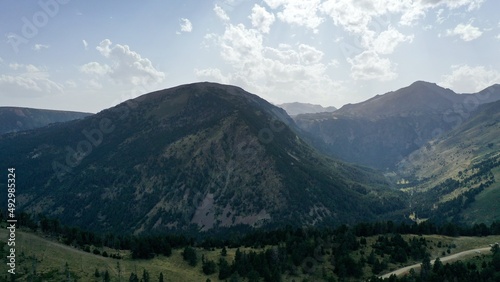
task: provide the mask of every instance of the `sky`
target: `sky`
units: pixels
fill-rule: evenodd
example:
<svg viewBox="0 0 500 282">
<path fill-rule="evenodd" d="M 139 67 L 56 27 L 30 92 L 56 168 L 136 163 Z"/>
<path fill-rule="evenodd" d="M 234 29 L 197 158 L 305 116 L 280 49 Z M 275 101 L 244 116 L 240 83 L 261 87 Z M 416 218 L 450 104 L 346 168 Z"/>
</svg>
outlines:
<svg viewBox="0 0 500 282">
<path fill-rule="evenodd" d="M 275 104 L 297 101 L 339 107 L 345 104 L 360 102 L 376 95 L 399 89 L 419 80 L 432 82 L 460 93 L 476 92 L 500 81 L 500 0 L 218 0 L 214 1 L 174 0 L 123 1 L 67 0 L 14 1 L 0 0 L 0 105 L 90 112 L 95 113 L 142 94 L 187 83 L 207 81 L 236 85 Z"/>
</svg>

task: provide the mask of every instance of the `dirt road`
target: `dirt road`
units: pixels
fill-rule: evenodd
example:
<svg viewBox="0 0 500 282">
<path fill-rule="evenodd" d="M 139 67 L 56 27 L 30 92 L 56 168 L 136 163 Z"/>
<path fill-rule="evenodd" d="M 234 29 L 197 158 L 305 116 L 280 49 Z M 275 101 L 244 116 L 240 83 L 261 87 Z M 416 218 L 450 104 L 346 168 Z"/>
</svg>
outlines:
<svg viewBox="0 0 500 282">
<path fill-rule="evenodd" d="M 464 257 L 473 255 L 477 255 L 490 252 L 491 247 L 483 247 L 485 248 L 481 248 L 473 249 L 469 250 L 458 253 L 444 257 L 441 257 L 440 260 L 444 263 L 454 261 Z M 419 264 L 416 264 L 401 268 L 386 274 L 385 274 L 379 277 L 382 278 L 388 278 L 392 275 L 395 274 L 396 276 L 400 276 L 404 274 L 407 274 L 412 268 L 419 271 L 421 263 L 417 263 Z M 435 260 L 431 260 L 431 264 L 434 264 Z"/>
</svg>

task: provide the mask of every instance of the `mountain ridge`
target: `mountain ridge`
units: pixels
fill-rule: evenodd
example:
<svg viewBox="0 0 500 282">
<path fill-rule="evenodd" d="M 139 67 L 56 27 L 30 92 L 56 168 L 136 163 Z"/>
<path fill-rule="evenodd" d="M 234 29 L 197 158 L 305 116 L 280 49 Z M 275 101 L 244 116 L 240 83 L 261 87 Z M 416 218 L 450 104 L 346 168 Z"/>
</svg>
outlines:
<svg viewBox="0 0 500 282">
<path fill-rule="evenodd" d="M 28 130 L 48 125 L 52 123 L 60 122 L 64 122 L 76 119 L 80 119 L 92 115 L 91 113 L 78 112 L 72 111 L 51 110 L 22 107 L 14 107 L 6 106 L 4 107 L 0 107 L 0 134 Z"/>
<path fill-rule="evenodd" d="M 64 222 L 106 231 L 139 233 L 154 230 L 195 228 L 201 230 L 240 225 L 260 226 L 289 224 L 296 225 L 319 225 L 369 219 L 404 208 L 404 201 L 397 198 L 398 192 L 391 189 L 384 177 L 374 170 L 350 165 L 323 157 L 299 137 L 294 130 L 295 124 L 285 111 L 240 88 L 212 83 L 195 83 L 158 91 L 125 102 L 86 119 L 21 133 L 0 136 L 0 155 L 8 162 L 17 163 L 17 170 L 26 172 L 18 183 L 24 189 L 18 191 L 19 208 L 32 212 L 43 212 Z"/>
<path fill-rule="evenodd" d="M 293 103 L 288 103 L 278 104 L 277 106 L 284 109 L 290 116 L 295 116 L 300 114 L 311 113 L 329 112 L 333 112 L 337 110 L 337 108 L 332 106 L 326 107 L 321 106 L 321 105 L 306 103 L 296 102 L 291 102 Z"/>
<path fill-rule="evenodd" d="M 475 94 L 457 94 L 451 90 L 440 87 L 435 84 L 421 81 L 417 81 L 409 86 L 381 95 L 376 96 L 366 101 L 356 104 L 347 105 L 332 113 L 306 114 L 299 115 L 293 118 L 298 126 L 312 136 L 312 143 L 326 154 L 340 158 L 346 161 L 362 164 L 384 170 L 393 169 L 398 162 L 434 138 L 458 126 L 468 119 L 480 105 L 493 101 L 500 100 L 500 89 L 499 85 L 493 85 Z"/>
</svg>

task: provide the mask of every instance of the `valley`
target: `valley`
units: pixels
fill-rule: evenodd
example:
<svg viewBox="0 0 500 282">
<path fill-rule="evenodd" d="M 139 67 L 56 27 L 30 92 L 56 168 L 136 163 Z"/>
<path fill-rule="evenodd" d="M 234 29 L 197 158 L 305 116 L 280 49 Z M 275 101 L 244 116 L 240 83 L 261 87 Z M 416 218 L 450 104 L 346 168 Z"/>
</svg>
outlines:
<svg viewBox="0 0 500 282">
<path fill-rule="evenodd" d="M 112 281 L 150 275 L 155 282 L 162 274 L 165 281 L 295 281 L 377 280 L 380 275 L 429 258 L 443 257 L 463 251 L 486 247 L 487 242 L 498 239 L 500 180 L 500 88 L 496 84 L 478 93 L 459 94 L 431 83 L 419 81 L 404 88 L 336 109 L 320 108 L 310 104 L 293 104 L 294 110 L 312 111 L 293 115 L 238 87 L 214 83 L 192 83 L 143 95 L 93 115 L 68 113 L 66 122 L 32 114 L 22 122 L 33 127 L 13 129 L 0 135 L 0 157 L 7 163 L 16 165 L 17 210 L 31 214 L 19 234 L 21 280 L 32 276 L 54 282 L 69 276 L 81 281 L 101 281 L 106 276 Z M 494 268 L 496 253 L 478 257 L 466 257 L 467 261 L 488 271 Z M 177 240 L 177 236 L 186 236 L 172 247 L 163 240 Z M 253 272 L 240 265 L 253 264 Z M 461 267 L 455 261 L 445 267 Z M 6 197 L 6 191 L 1 190 L 0 197 Z M 466 275 L 480 275 L 472 270 Z"/>
</svg>

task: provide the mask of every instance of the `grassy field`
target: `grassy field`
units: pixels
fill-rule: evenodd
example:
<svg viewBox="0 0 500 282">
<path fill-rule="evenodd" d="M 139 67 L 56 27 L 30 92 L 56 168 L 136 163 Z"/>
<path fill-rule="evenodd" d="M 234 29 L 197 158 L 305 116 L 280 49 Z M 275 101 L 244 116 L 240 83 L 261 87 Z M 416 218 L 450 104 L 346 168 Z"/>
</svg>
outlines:
<svg viewBox="0 0 500 282">
<path fill-rule="evenodd" d="M 149 273 L 152 281 L 157 281 L 161 271 L 165 281 L 206 281 L 207 277 L 213 281 L 219 281 L 216 274 L 208 276 L 202 273 L 200 263 L 195 267 L 191 267 L 182 259 L 181 250 L 173 250 L 172 256 L 168 258 L 160 256 L 150 260 L 134 260 L 127 258 L 119 260 L 92 254 L 60 244 L 33 234 L 17 231 L 16 238 L 17 265 L 16 270 L 22 278 L 36 269 L 37 273 L 46 277 L 46 281 L 62 281 L 66 276 L 65 266 L 67 262 L 71 277 L 76 278 L 80 281 L 102 281 L 102 277 L 97 279 L 94 275 L 96 269 L 100 272 L 108 271 L 113 281 L 118 281 L 119 274 L 118 266 L 121 270 L 122 281 L 128 281 L 131 272 L 137 273 L 140 278 L 145 268 Z M 200 249 L 198 253 L 217 260 L 221 251 L 206 251 Z M 235 249 L 227 249 L 227 260 L 231 261 L 234 257 Z M 3 227 L 0 231 L 0 241 L 4 241 L 7 236 L 7 230 Z M 6 264 L 2 263 L 0 277 L 2 281 L 7 269 Z"/>
<path fill-rule="evenodd" d="M 491 244 L 500 241 L 500 236 L 474 237 L 451 237 L 439 235 L 425 235 L 424 237 L 428 242 L 428 251 L 433 259 L 446 256 L 468 250 L 483 247 L 487 247 Z M 402 267 L 421 262 L 419 261 L 415 261 L 409 258 L 409 261 L 403 264 L 398 264 L 388 263 L 388 270 L 383 272 L 386 273 Z M 366 247 L 363 249 L 365 256 L 372 251 L 371 245 L 376 242 L 378 236 L 368 237 Z M 417 235 L 401 235 L 407 241 L 414 237 L 421 238 Z M 371 271 L 367 266 L 364 270 L 365 276 L 370 276 Z M 354 257 L 359 260 L 361 254 L 357 253 Z"/>
<path fill-rule="evenodd" d="M 145 268 L 150 275 L 152 281 L 157 281 L 161 271 L 165 281 L 205 281 L 209 279 L 213 281 L 220 281 L 217 277 L 217 273 L 207 276 L 201 271 L 201 262 L 195 267 L 191 267 L 182 259 L 181 250 L 174 250 L 171 257 L 160 256 L 150 260 L 131 260 L 129 251 L 120 251 L 125 258 L 120 260 L 107 258 L 82 251 L 27 232 L 17 231 L 16 236 L 16 244 L 18 281 L 27 281 L 27 275 L 34 272 L 44 277 L 44 281 L 62 281 L 67 279 L 67 273 L 78 281 L 102 281 L 102 277 L 95 277 L 94 274 L 96 269 L 101 273 L 108 271 L 111 277 L 111 281 L 128 281 L 131 272 L 136 273 L 140 278 Z M 455 253 L 470 249 L 487 246 L 492 243 L 500 241 L 500 236 L 478 237 L 450 237 L 435 235 L 425 236 L 429 243 L 429 249 L 433 258 Z M 375 242 L 378 236 L 367 238 L 367 245 L 352 255 L 356 260 L 372 251 L 371 245 Z M 220 249 L 212 251 L 197 249 L 199 257 L 203 254 L 206 258 L 216 261 L 220 258 Z M 229 263 L 234 259 L 235 249 L 228 248 L 226 259 Z M 284 281 L 302 281 L 303 277 L 301 273 L 299 276 L 289 277 L 284 277 Z M 3 226 L 0 230 L 0 241 L 4 242 L 7 237 L 7 231 Z M 6 264 L 2 263 L 0 275 L 0 281 L 3 281 L 7 270 Z M 389 270 L 397 269 L 403 265 L 389 264 Z M 371 276 L 370 267 L 363 270 L 366 276 Z M 407 240 L 418 235 L 403 235 L 403 239 Z M 109 253 L 116 253 L 116 250 L 104 249 Z M 410 261 L 404 264 L 408 265 L 419 262 Z M 239 248 L 243 251 L 247 251 L 251 249 Z"/>
<path fill-rule="evenodd" d="M 496 220 L 500 220 L 500 205 L 497 203 L 500 198 L 500 167 L 498 167 L 492 170 L 494 175 L 496 182 L 482 192 L 476 196 L 475 200 L 468 209 L 462 212 L 462 215 L 466 222 L 470 224 L 480 223 L 484 223 L 488 225 Z"/>
</svg>

